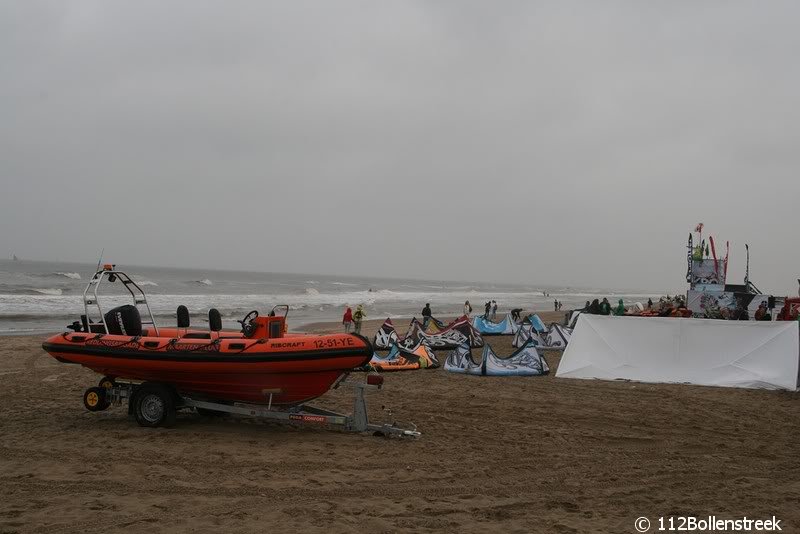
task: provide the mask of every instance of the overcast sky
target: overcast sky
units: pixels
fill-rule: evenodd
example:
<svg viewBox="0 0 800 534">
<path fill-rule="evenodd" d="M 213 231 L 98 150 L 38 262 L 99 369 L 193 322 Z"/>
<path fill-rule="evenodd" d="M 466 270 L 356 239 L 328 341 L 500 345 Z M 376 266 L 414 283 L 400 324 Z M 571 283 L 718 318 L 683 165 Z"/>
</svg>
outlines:
<svg viewBox="0 0 800 534">
<path fill-rule="evenodd" d="M 764 291 L 795 292 L 800 271 L 800 146 L 800 31 L 800 2 L 713 1 L 631 2 L 432 1 L 356 2 L 52 1 L 0 1 L 0 253 L 31 258 L 93 262 L 102 246 L 116 263 L 631 288 L 685 289 L 685 240 L 697 221 L 732 246 L 729 280 L 738 281 L 744 274 L 744 242 L 751 244 L 751 277 Z"/>
</svg>

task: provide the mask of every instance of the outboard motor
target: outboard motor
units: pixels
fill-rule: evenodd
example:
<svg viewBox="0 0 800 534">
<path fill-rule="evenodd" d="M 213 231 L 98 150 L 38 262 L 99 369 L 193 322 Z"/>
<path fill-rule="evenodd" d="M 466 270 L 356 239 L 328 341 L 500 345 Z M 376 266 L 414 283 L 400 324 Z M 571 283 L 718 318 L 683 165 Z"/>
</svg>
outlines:
<svg viewBox="0 0 800 534">
<path fill-rule="evenodd" d="M 142 324 L 140 314 L 138 308 L 133 305 L 124 305 L 112 309 L 104 315 L 104 318 L 109 334 L 115 335 L 138 336 L 142 335 Z"/>
</svg>

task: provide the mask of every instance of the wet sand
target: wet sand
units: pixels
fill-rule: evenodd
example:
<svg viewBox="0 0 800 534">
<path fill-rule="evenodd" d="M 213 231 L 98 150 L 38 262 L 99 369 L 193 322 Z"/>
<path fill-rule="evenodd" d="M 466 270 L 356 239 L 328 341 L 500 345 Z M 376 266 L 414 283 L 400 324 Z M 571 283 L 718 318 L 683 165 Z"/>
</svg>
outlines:
<svg viewBox="0 0 800 534">
<path fill-rule="evenodd" d="M 636 517 L 668 515 L 779 517 L 786 532 L 800 531 L 800 448 L 796 434 L 800 405 L 798 393 L 558 379 L 553 376 L 561 355 L 554 351 L 545 353 L 553 374 L 545 377 L 494 378 L 452 375 L 440 369 L 387 374 L 384 392 L 369 395 L 372 419 L 413 421 L 424 435 L 418 440 L 393 440 L 237 419 L 214 419 L 184 413 L 170 429 L 140 429 L 119 406 L 98 414 L 84 411 L 80 395 L 100 377 L 78 366 L 59 364 L 40 349 L 41 337 L 2 337 L 0 341 L 0 533 L 21 532 L 372 532 L 633 532 Z M 343 387 L 319 399 L 317 405 L 340 410 L 350 409 L 351 392 Z M 511 336 L 485 338 L 501 354 L 511 353 Z M 366 322 L 364 332 L 371 336 L 383 320 Z M 335 324 L 313 326 L 318 330 L 339 328 Z M 402 333 L 408 321 L 394 322 Z"/>
</svg>

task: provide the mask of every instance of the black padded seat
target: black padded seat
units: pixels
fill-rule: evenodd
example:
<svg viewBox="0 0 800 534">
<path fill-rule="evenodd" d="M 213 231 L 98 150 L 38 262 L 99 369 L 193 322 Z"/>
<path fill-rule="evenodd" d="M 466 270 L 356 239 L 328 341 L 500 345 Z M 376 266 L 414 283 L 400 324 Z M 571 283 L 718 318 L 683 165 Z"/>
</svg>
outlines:
<svg viewBox="0 0 800 534">
<path fill-rule="evenodd" d="M 179 305 L 177 309 L 177 328 L 190 328 L 190 317 L 189 312 L 187 307 L 183 305 Z"/>
</svg>

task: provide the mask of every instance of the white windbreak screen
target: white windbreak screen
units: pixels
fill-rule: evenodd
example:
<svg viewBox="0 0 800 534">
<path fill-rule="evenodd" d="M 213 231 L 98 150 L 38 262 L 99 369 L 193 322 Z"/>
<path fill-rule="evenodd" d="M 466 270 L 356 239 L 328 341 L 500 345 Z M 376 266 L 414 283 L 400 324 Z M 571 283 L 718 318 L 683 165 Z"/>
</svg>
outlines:
<svg viewBox="0 0 800 534">
<path fill-rule="evenodd" d="M 797 322 L 761 322 L 676 318 L 646 318 L 602 316 L 581 314 L 555 376 L 567 378 L 625 379 L 646 382 L 687 383 L 716 386 L 797 390 L 798 385 L 798 362 L 800 358 L 800 346 Z"/>
</svg>

